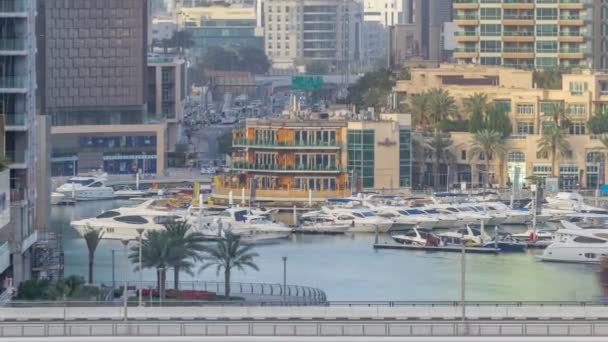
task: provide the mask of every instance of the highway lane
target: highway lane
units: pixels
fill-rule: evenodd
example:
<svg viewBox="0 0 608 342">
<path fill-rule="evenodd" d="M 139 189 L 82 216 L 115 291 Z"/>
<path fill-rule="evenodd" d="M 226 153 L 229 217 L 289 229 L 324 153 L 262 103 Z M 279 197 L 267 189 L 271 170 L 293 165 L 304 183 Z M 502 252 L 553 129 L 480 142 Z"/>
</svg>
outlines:
<svg viewBox="0 0 608 342">
<path fill-rule="evenodd" d="M 177 336 L 170 339 L 171 342 L 375 342 L 379 341 L 384 342 L 606 342 L 606 337 L 468 337 L 365 337 L 362 338 L 358 337 L 183 337 Z M 2 342 L 165 342 L 170 341 L 165 337 L 52 337 L 50 338 L 33 338 L 3 339 Z"/>
</svg>

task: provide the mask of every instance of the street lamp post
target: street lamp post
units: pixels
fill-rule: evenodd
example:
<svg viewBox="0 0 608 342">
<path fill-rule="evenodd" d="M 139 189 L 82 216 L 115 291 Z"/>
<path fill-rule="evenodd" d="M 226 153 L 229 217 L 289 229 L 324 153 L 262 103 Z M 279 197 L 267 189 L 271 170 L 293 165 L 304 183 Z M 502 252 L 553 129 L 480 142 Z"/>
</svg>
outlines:
<svg viewBox="0 0 608 342">
<path fill-rule="evenodd" d="M 136 231 L 138 232 L 139 236 L 139 253 L 138 257 L 139 265 L 139 279 L 138 300 L 138 305 L 141 307 L 143 304 L 142 294 L 143 284 L 143 271 L 142 250 L 142 246 L 144 229 L 142 228 L 137 228 Z"/>
<path fill-rule="evenodd" d="M 125 266 L 124 274 L 123 295 L 123 308 L 124 320 L 126 321 L 128 318 L 128 314 L 127 310 L 128 306 L 127 283 L 128 267 L 128 248 L 129 240 L 125 239 L 121 241 L 124 247 L 125 258 L 124 262 Z"/>
<path fill-rule="evenodd" d="M 283 301 L 285 304 L 286 294 L 286 281 L 287 263 L 287 257 L 285 256 L 282 257 L 283 265 Z"/>
</svg>

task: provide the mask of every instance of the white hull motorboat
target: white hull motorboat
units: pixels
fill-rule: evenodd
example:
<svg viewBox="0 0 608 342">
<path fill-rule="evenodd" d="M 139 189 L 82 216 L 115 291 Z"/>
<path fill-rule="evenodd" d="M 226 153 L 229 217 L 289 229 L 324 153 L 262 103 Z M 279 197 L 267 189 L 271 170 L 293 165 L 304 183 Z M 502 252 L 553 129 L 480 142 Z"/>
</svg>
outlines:
<svg viewBox="0 0 608 342">
<path fill-rule="evenodd" d="M 61 193 L 56 192 L 52 192 L 50 198 L 51 204 L 54 205 L 60 204 L 61 202 L 65 200 L 65 195 Z"/>
<path fill-rule="evenodd" d="M 300 233 L 317 234 L 342 234 L 349 230 L 350 226 L 346 224 L 340 224 L 336 223 L 333 217 L 329 215 L 321 215 L 317 216 L 311 216 L 303 218 L 301 223 L 298 228 L 294 231 Z"/>
<path fill-rule="evenodd" d="M 427 231 L 420 230 L 416 228 L 414 228 L 409 231 L 401 234 L 396 234 L 391 236 L 396 242 L 408 245 L 423 246 L 428 245 L 430 236 L 432 235 L 438 243 L 439 238 Z"/>
<path fill-rule="evenodd" d="M 532 241 L 531 236 L 536 241 L 548 241 L 554 239 L 554 234 L 552 231 L 542 230 L 538 230 L 537 229 L 535 233 L 532 229 L 528 229 L 528 230 L 522 233 L 513 234 L 510 236 L 518 241 Z"/>
<path fill-rule="evenodd" d="M 337 224 L 346 225 L 350 226 L 348 232 L 357 233 L 373 233 L 377 231 L 380 233 L 387 233 L 393 224 L 392 220 L 377 215 L 369 209 L 351 208 L 332 208 L 324 207 L 321 211 L 311 212 L 302 215 L 303 218 L 320 215 L 331 215 Z"/>
<path fill-rule="evenodd" d="M 115 198 L 129 198 L 140 197 L 144 197 L 148 195 L 148 192 L 144 191 L 136 190 L 118 190 L 114 191 Z"/>
<path fill-rule="evenodd" d="M 266 216 L 256 215 L 252 214 L 247 208 L 229 208 L 217 215 L 206 218 L 202 216 L 200 224 L 197 222 L 196 226 L 203 226 L 207 229 L 213 231 L 229 232 L 229 233 L 240 236 L 244 241 L 252 243 L 255 242 L 261 242 L 288 238 L 292 234 L 293 230 L 285 225 L 271 221 Z"/>
<path fill-rule="evenodd" d="M 598 263 L 603 259 L 608 257 L 608 232 L 604 229 L 582 229 L 575 225 L 564 225 L 569 228 L 557 230 L 553 242 L 543 252 L 539 259 L 543 261 L 567 262 L 578 263 Z"/>
<path fill-rule="evenodd" d="M 69 178 L 67 182 L 56 189 L 55 192 L 63 194 L 66 199 L 70 199 L 80 201 L 99 200 L 115 198 L 114 189 L 104 184 L 107 178 L 107 174 L 102 175 L 89 177 L 75 177 Z"/>
</svg>

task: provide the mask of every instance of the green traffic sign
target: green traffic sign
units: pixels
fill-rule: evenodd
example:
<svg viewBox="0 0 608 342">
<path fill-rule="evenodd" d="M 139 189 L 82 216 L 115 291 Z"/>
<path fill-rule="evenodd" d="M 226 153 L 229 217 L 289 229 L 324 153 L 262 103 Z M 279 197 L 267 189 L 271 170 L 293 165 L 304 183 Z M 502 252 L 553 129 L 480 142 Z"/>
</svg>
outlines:
<svg viewBox="0 0 608 342">
<path fill-rule="evenodd" d="M 321 90 L 323 87 L 323 76 L 292 76 L 292 89 L 301 90 Z"/>
</svg>

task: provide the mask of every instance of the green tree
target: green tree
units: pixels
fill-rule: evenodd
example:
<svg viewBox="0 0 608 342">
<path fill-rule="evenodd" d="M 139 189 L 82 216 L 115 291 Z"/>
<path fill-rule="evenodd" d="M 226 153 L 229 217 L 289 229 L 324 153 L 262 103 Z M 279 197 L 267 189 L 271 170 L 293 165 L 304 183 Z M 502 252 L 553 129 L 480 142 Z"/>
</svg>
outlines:
<svg viewBox="0 0 608 342">
<path fill-rule="evenodd" d="M 608 112 L 602 112 L 598 110 L 590 119 L 588 123 L 589 131 L 593 134 L 601 134 L 608 133 Z"/>
<path fill-rule="evenodd" d="M 427 93 L 429 104 L 429 109 L 430 121 L 432 125 L 436 128 L 439 123 L 444 120 L 453 117 L 457 112 L 457 107 L 454 98 L 450 95 L 448 91 L 440 88 L 432 88 Z"/>
<path fill-rule="evenodd" d="M 267 73 L 270 67 L 270 63 L 265 52 L 261 49 L 256 47 L 250 46 L 244 46 L 238 49 L 238 64 L 239 62 L 238 70 L 242 70 L 247 71 L 253 74 L 261 75 Z"/>
<path fill-rule="evenodd" d="M 207 261 L 201 267 L 199 273 L 210 267 L 215 267 L 218 276 L 223 269 L 224 273 L 225 293 L 226 299 L 230 299 L 230 285 L 231 273 L 233 269 L 244 271 L 246 267 L 259 271 L 258 267 L 254 262 L 254 258 L 259 255 L 253 251 L 253 245 L 243 245 L 239 237 L 228 233 L 224 239 L 218 240 L 216 244 L 205 248 L 206 256 L 203 258 Z"/>
<path fill-rule="evenodd" d="M 412 112 L 413 116 L 412 120 L 414 125 L 423 129 L 430 123 L 429 114 L 430 106 L 428 93 L 423 92 L 418 94 L 414 94 L 411 96 L 410 103 L 409 107 Z"/>
<path fill-rule="evenodd" d="M 389 71 L 385 69 L 380 69 L 378 70 L 366 73 L 354 84 L 348 88 L 347 103 L 354 105 L 356 110 L 366 109 L 369 107 L 373 107 L 378 111 L 380 106 L 385 105 L 394 85 L 394 82 Z"/>
<path fill-rule="evenodd" d="M 327 63 L 320 61 L 310 61 L 312 62 L 306 64 L 306 73 L 309 75 L 327 75 L 329 71 L 329 67 Z"/>
<path fill-rule="evenodd" d="M 411 71 L 409 67 L 403 67 L 397 74 L 397 80 L 411 80 Z"/>
<path fill-rule="evenodd" d="M 486 185 L 489 181 L 487 177 L 490 171 L 490 159 L 493 158 L 502 159 L 506 151 L 504 143 L 504 139 L 501 133 L 493 130 L 485 129 L 474 134 L 469 151 L 469 162 L 483 155 L 485 167 L 485 175 L 483 183 L 483 192 L 485 195 Z"/>
<path fill-rule="evenodd" d="M 488 130 L 497 132 L 501 134 L 502 138 L 505 138 L 512 134 L 512 127 L 510 119 L 507 113 L 504 109 L 494 103 L 493 105 L 488 106 L 486 114 L 486 119 L 485 123 L 484 128 Z"/>
<path fill-rule="evenodd" d="M 563 74 L 568 72 L 568 69 L 561 67 L 555 67 L 551 68 L 547 68 L 540 70 L 534 71 L 533 76 L 533 81 L 537 88 L 548 89 L 562 89 L 562 78 Z"/>
<path fill-rule="evenodd" d="M 566 139 L 565 131 L 559 127 L 553 122 L 543 126 L 542 135 L 538 142 L 538 152 L 542 154 L 548 154 L 551 156 L 552 172 L 552 176 L 556 177 L 557 173 L 557 165 L 558 155 L 564 155 L 566 151 L 570 149 L 570 145 Z"/>
<path fill-rule="evenodd" d="M 219 46 L 210 46 L 203 55 L 201 59 L 199 69 L 204 70 L 214 70 L 231 71 L 238 70 L 240 63 L 238 54 L 233 50 L 229 49 Z"/>
<path fill-rule="evenodd" d="M 439 132 L 435 132 L 431 137 L 427 144 L 432 152 L 433 158 L 433 185 L 437 191 L 440 182 L 439 180 L 440 172 L 440 165 L 441 161 L 448 163 L 450 155 L 449 149 L 453 142 L 449 134 Z"/>
<path fill-rule="evenodd" d="M 171 46 L 177 48 L 179 54 L 182 55 L 185 50 L 193 46 L 192 33 L 190 30 L 180 30 L 178 31 L 174 31 L 171 38 L 170 37 L 170 42 Z"/>
<path fill-rule="evenodd" d="M 484 114 L 487 110 L 489 106 L 488 99 L 487 95 L 482 93 L 476 93 L 468 97 L 463 100 L 463 106 L 470 118 L 469 123 L 469 133 L 476 133 L 484 128 Z"/>
<path fill-rule="evenodd" d="M 103 229 L 98 229 L 87 227 L 86 232 L 82 235 L 86 243 L 88 251 L 88 280 L 89 284 L 93 284 L 93 279 L 94 257 L 97 246 L 103 237 Z"/>
<path fill-rule="evenodd" d="M 166 272 L 170 265 L 170 246 L 167 234 L 165 231 L 155 230 L 147 230 L 142 243 L 142 268 L 152 268 L 156 270 L 157 278 L 157 290 L 159 291 L 161 298 L 164 296 L 166 277 Z M 131 254 L 129 254 L 129 258 L 133 264 L 137 265 L 135 269 L 139 269 L 139 245 L 131 247 Z"/>
<path fill-rule="evenodd" d="M 164 225 L 167 238 L 167 242 L 169 245 L 169 252 L 168 265 L 172 267 L 174 271 L 174 289 L 179 290 L 179 277 L 181 270 L 192 275 L 193 262 L 201 259 L 200 254 L 204 249 L 203 243 L 207 240 L 202 233 L 191 231 L 191 227 L 186 221 L 176 221 Z"/>
</svg>

